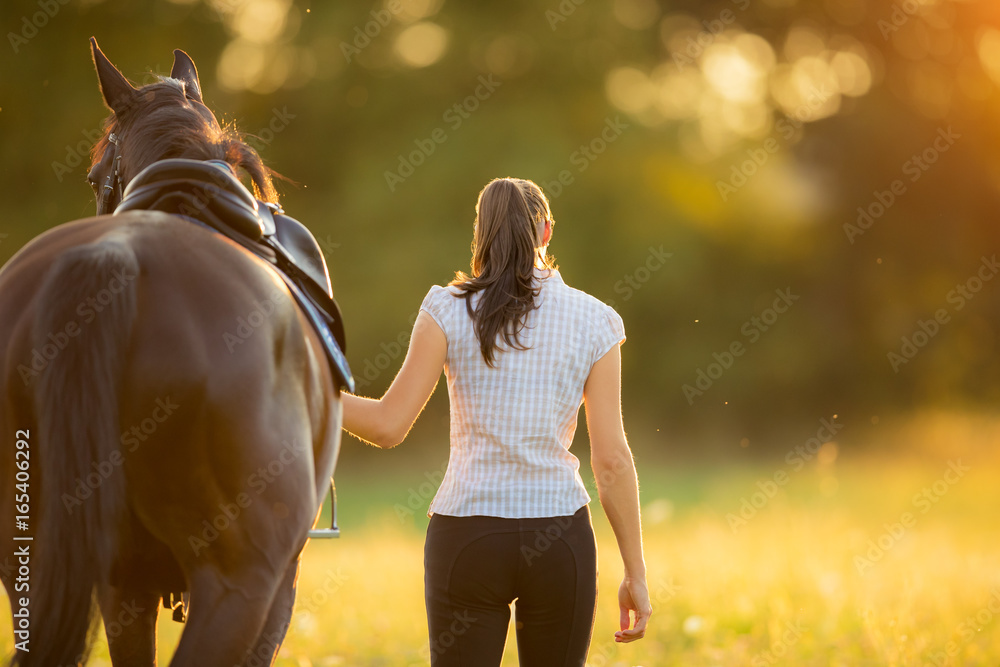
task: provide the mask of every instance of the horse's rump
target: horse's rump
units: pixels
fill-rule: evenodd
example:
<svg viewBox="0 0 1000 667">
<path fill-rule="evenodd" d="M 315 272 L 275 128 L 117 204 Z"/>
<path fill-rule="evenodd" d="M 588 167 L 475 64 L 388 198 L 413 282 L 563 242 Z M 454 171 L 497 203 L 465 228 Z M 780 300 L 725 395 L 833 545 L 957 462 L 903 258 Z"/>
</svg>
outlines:
<svg viewBox="0 0 1000 667">
<path fill-rule="evenodd" d="M 32 652 L 19 654 L 22 665 L 73 663 L 86 646 L 93 586 L 105 582 L 164 592 L 217 576 L 255 582 L 267 600 L 304 543 L 335 460 L 339 433 L 335 383 L 314 333 L 307 328 L 282 282 L 246 251 L 182 219 L 160 213 L 140 212 L 84 220 L 57 228 L 26 246 L 0 273 L 0 348 L 6 351 L 0 422 L 3 434 L 24 428 L 32 432 L 32 527 L 35 531 L 31 607 L 33 625 Z M 0 479 L 13 486 L 12 460 L 2 457 Z M 0 537 L 9 545 L 9 526 Z"/>
</svg>

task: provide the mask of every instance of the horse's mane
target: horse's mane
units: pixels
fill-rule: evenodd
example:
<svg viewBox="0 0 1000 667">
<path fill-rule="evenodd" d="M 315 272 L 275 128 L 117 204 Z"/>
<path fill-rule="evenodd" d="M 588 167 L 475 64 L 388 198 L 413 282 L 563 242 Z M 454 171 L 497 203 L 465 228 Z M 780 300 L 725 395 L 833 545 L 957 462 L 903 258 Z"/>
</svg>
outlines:
<svg viewBox="0 0 1000 667">
<path fill-rule="evenodd" d="M 109 142 L 109 136 L 113 131 L 121 140 L 122 167 L 125 184 L 148 165 L 159 160 L 173 158 L 206 159 L 220 159 L 233 166 L 237 171 L 249 177 L 255 197 L 276 204 L 279 198 L 272 181 L 273 177 L 283 178 L 265 165 L 255 149 L 245 142 L 234 124 L 220 125 L 207 107 L 187 98 L 183 81 L 161 76 L 159 81 L 145 85 L 136 91 L 133 105 L 119 113 L 112 113 L 105 121 L 102 136 L 91 150 L 91 168 L 101 159 Z"/>
</svg>

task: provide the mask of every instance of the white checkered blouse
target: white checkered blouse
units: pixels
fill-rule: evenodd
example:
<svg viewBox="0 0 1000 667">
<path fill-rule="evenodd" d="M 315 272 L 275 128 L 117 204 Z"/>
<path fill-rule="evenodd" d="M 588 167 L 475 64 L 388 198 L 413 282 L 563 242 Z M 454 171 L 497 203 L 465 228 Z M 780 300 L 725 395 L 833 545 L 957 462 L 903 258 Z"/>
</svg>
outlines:
<svg viewBox="0 0 1000 667">
<path fill-rule="evenodd" d="M 568 516 L 591 501 L 579 473 L 580 462 L 569 450 L 575 432 L 585 383 L 595 362 L 626 337 L 622 320 L 613 309 L 590 295 L 566 285 L 558 272 L 535 271 L 542 285 L 539 307 L 530 312 L 519 340 L 526 350 L 509 349 L 501 341 L 494 369 L 484 362 L 464 298 L 456 298 L 457 288 L 432 286 L 421 306 L 442 328 L 448 341 L 445 365 L 450 403 L 450 457 L 446 473 L 428 512 L 454 516 L 480 515 L 509 518 Z M 478 302 L 479 294 L 472 296 L 474 309 Z"/>
</svg>

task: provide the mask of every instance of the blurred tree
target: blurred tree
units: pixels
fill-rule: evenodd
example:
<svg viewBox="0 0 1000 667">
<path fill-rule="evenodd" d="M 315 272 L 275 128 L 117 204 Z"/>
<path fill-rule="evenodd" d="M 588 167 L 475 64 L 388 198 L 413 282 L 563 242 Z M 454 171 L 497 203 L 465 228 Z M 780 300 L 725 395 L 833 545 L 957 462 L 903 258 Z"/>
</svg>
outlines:
<svg viewBox="0 0 1000 667">
<path fill-rule="evenodd" d="M 992 222 L 998 183 L 997 84 L 1000 80 L 1000 23 L 994 3 L 950 0 L 734 0 L 457 3 L 421 0 L 345 4 L 264 0 L 32 2 L 16 0 L 0 7 L 8 42 L 0 68 L 0 154 L 9 195 L 0 233 L 0 261 L 45 229 L 92 212 L 85 153 L 104 116 L 86 45 L 90 34 L 137 84 L 169 71 L 172 48 L 184 48 L 197 60 L 208 104 L 247 133 L 268 162 L 296 183 L 284 186 L 284 205 L 322 239 L 349 328 L 350 359 L 369 394 L 384 390 L 401 361 L 411 317 L 427 288 L 467 266 L 476 194 L 490 178 L 509 174 L 534 179 L 549 191 L 557 224 L 553 248 L 568 282 L 614 304 L 625 318 L 629 341 L 625 347 L 626 415 L 640 452 L 660 448 L 671 434 L 682 442 L 720 442 L 729 449 L 743 437 L 807 425 L 833 413 L 865 423 L 872 414 L 929 407 L 992 409 L 1000 397 L 997 337 L 1000 280 L 987 279 L 972 293 L 983 260 L 1000 248 L 1000 231 Z M 436 400 L 425 433 L 442 439 L 445 401 Z M 779 289 L 797 296 L 785 313 L 769 313 Z M 928 333 L 937 310 L 949 317 Z M 745 352 L 726 361 L 734 342 Z"/>
</svg>

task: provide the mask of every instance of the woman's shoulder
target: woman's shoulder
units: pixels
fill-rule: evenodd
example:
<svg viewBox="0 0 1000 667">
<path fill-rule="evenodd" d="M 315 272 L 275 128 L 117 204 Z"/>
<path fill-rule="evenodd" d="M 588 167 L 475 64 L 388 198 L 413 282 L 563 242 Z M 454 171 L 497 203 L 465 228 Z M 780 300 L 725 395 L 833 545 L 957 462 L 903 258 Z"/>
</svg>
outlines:
<svg viewBox="0 0 1000 667">
<path fill-rule="evenodd" d="M 623 320 L 614 308 L 588 293 L 567 285 L 560 279 L 563 297 L 572 305 L 563 312 L 568 312 L 571 320 L 583 330 L 587 332 L 594 353 L 592 361 L 599 359 L 615 344 L 619 344 L 625 340 L 625 328 Z"/>
<path fill-rule="evenodd" d="M 460 289 L 453 285 L 432 285 L 425 296 L 421 305 L 421 309 L 425 310 L 438 317 L 443 317 L 452 310 L 463 300 L 458 298 L 462 293 Z"/>
<path fill-rule="evenodd" d="M 573 303 L 573 308 L 589 319 L 594 318 L 599 318 L 612 316 L 617 317 L 617 313 L 614 308 L 591 294 L 580 289 L 570 286 L 564 282 L 557 272 L 553 272 L 564 288 L 564 294 L 569 301 Z"/>
<path fill-rule="evenodd" d="M 446 285 L 432 285 L 425 297 L 425 300 L 432 299 L 432 300 L 441 301 L 446 300 L 450 297 L 460 297 L 463 293 L 461 289 L 457 286 L 452 284 Z"/>
</svg>

